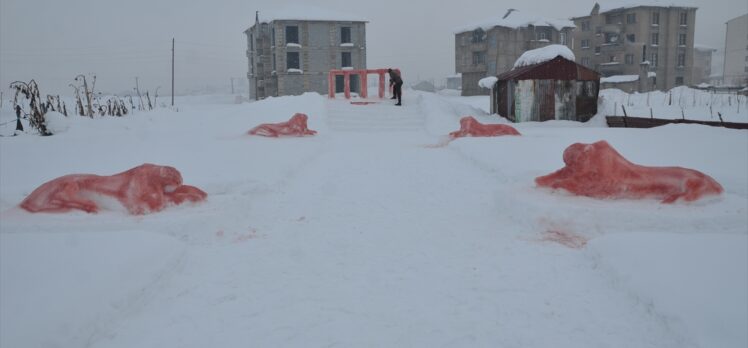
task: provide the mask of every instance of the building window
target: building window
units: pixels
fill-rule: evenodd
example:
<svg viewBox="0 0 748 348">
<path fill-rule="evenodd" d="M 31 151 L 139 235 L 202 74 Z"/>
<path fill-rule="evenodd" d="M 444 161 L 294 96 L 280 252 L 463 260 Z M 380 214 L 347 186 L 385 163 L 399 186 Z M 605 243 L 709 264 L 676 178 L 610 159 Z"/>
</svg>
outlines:
<svg viewBox="0 0 748 348">
<path fill-rule="evenodd" d="M 678 38 L 678 45 L 683 46 L 687 45 L 686 44 L 686 34 L 684 33 L 679 33 Z"/>
<path fill-rule="evenodd" d="M 541 31 L 540 33 L 539 31 L 538 38 L 540 40 L 547 40 L 547 33 L 543 31 Z"/>
<path fill-rule="evenodd" d="M 567 45 L 567 39 L 566 34 L 565 32 L 562 32 L 558 35 L 560 35 L 560 44 L 565 45 Z"/>
<path fill-rule="evenodd" d="M 287 69 L 300 69 L 300 65 L 299 52 L 287 52 Z"/>
<path fill-rule="evenodd" d="M 609 56 L 609 62 L 617 62 L 617 56 Z"/>
<path fill-rule="evenodd" d="M 677 59 L 677 67 L 684 67 L 685 65 L 685 54 L 683 53 L 679 53 Z"/>
<path fill-rule="evenodd" d="M 598 55 L 600 54 L 601 50 L 600 46 L 596 46 L 595 49 L 595 54 Z"/>
<path fill-rule="evenodd" d="M 680 86 L 684 84 L 684 78 L 681 76 L 677 76 L 675 80 L 675 86 Z"/>
<path fill-rule="evenodd" d="M 626 54 L 625 57 L 625 63 L 630 65 L 634 63 L 634 55 L 632 54 Z"/>
<path fill-rule="evenodd" d="M 291 43 L 295 44 L 299 44 L 299 35 L 298 26 L 286 26 L 286 42 L 287 44 Z"/>
<path fill-rule="evenodd" d="M 636 14 L 634 13 L 630 13 L 632 14 L 627 14 L 626 17 L 627 24 L 632 24 L 636 23 Z"/>
<path fill-rule="evenodd" d="M 485 64 L 485 52 L 473 52 L 472 55 L 472 65 L 475 66 Z"/>
<path fill-rule="evenodd" d="M 659 33 L 652 33 L 651 36 L 651 45 L 659 45 Z"/>
<path fill-rule="evenodd" d="M 352 56 L 351 52 L 342 52 L 341 60 L 342 62 L 342 67 L 352 67 Z"/>
<path fill-rule="evenodd" d="M 475 29 L 472 34 L 472 43 L 480 43 L 484 42 L 485 38 L 485 32 L 483 29 L 479 28 L 477 29 Z"/>
<path fill-rule="evenodd" d="M 351 27 L 341 27 L 341 42 L 342 44 L 347 43 L 352 43 L 351 36 Z"/>
<path fill-rule="evenodd" d="M 602 28 L 601 26 L 597 26 L 595 30 L 596 35 L 597 34 L 601 34 L 602 32 Z"/>
<path fill-rule="evenodd" d="M 588 67 L 590 66 L 590 61 L 589 57 L 583 57 L 581 61 L 581 64 Z"/>
<path fill-rule="evenodd" d="M 590 40 L 588 39 L 584 39 L 582 40 L 581 41 L 581 48 L 589 48 L 590 46 Z"/>
<path fill-rule="evenodd" d="M 627 37 L 628 42 L 631 42 L 632 43 L 636 41 L 635 36 L 635 34 L 628 34 Z"/>
<path fill-rule="evenodd" d="M 588 21 L 582 21 L 581 25 L 582 29 L 582 31 L 589 31 L 590 29 L 590 22 Z"/>
<path fill-rule="evenodd" d="M 659 25 L 660 20 L 660 16 L 659 12 L 652 12 L 652 25 Z"/>
<path fill-rule="evenodd" d="M 688 21 L 688 17 L 687 12 L 681 12 L 680 15 L 680 19 L 679 21 L 680 25 L 684 26 L 687 25 Z"/>
<path fill-rule="evenodd" d="M 271 30 L 272 38 L 271 47 L 274 47 L 276 42 L 276 37 L 275 30 L 274 26 Z"/>
<path fill-rule="evenodd" d="M 254 41 L 253 38 L 253 34 L 250 34 L 250 51 L 253 51 L 254 49 L 254 44 L 253 46 Z"/>
<path fill-rule="evenodd" d="M 652 53 L 651 55 L 650 66 L 654 68 L 656 68 L 658 65 L 658 53 Z"/>
<path fill-rule="evenodd" d="M 276 56 L 275 52 L 273 52 L 272 57 L 272 65 L 273 71 L 274 71 L 278 70 L 276 68 Z"/>
</svg>

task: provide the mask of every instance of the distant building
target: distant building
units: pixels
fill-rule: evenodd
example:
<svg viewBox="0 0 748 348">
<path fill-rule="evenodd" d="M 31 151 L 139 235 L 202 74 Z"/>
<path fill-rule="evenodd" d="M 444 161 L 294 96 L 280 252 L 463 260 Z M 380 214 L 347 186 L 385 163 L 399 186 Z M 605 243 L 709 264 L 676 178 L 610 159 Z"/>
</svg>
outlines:
<svg viewBox="0 0 748 348">
<path fill-rule="evenodd" d="M 588 16 L 572 18 L 578 29 L 574 34 L 574 44 L 573 49 L 578 63 L 598 71 L 605 77 L 620 75 L 640 75 L 640 62 L 649 62 L 649 69 L 654 75 L 653 82 L 655 88 L 667 90 L 676 86 L 692 84 L 694 60 L 694 32 L 696 7 L 662 6 L 646 4 L 623 7 L 602 7 L 596 3 Z"/>
<path fill-rule="evenodd" d="M 449 76 L 446 77 L 446 89 L 459 90 L 462 88 L 462 77 L 460 73 Z"/>
<path fill-rule="evenodd" d="M 748 86 L 748 13 L 730 20 L 726 24 L 727 28 L 726 33 L 725 46 L 724 69 L 723 80 L 725 85 L 742 86 Z"/>
<path fill-rule="evenodd" d="M 555 43 L 570 46 L 572 31 L 575 25 L 568 20 L 545 18 L 520 11 L 510 9 L 502 17 L 458 28 L 455 32 L 455 64 L 457 73 L 461 73 L 462 95 L 466 96 L 486 94 L 488 90 L 478 87 L 478 81 L 487 76 L 493 76 L 512 69 L 514 62 L 526 51 L 546 46 Z"/>
<path fill-rule="evenodd" d="M 711 67 L 712 63 L 712 56 L 716 49 L 702 45 L 694 45 L 694 60 L 692 73 L 693 73 L 691 85 L 709 84 L 712 73 Z"/>
<path fill-rule="evenodd" d="M 298 95 L 307 92 L 317 92 L 321 94 L 328 94 L 328 74 L 331 69 L 366 69 L 366 43 L 365 20 L 346 15 L 297 9 L 301 13 L 276 15 L 266 19 L 261 19 L 259 14 L 256 15 L 255 24 L 244 32 L 247 38 L 249 98 L 258 100 L 273 96 Z M 358 76 L 351 76 L 351 90 L 355 92 L 360 89 Z M 342 90 L 344 81 L 336 81 L 336 89 Z"/>
</svg>

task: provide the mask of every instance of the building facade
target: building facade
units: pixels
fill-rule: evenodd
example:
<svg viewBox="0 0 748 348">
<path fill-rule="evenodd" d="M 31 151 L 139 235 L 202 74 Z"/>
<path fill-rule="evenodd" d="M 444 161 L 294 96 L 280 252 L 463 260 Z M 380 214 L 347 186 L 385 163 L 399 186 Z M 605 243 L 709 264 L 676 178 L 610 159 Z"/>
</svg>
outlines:
<svg viewBox="0 0 748 348">
<path fill-rule="evenodd" d="M 514 10 L 510 10 L 501 18 L 459 28 L 455 32 L 455 69 L 462 77 L 462 96 L 479 95 L 487 95 L 489 91 L 479 86 L 478 81 L 487 76 L 495 76 L 512 69 L 516 60 L 526 51 L 546 46 L 552 44 L 560 44 L 571 47 L 571 38 L 574 25 L 570 20 L 548 19 Z"/>
<path fill-rule="evenodd" d="M 726 33 L 725 48 L 724 69 L 723 80 L 725 85 L 738 86 L 748 86 L 748 14 L 729 20 L 726 24 L 727 28 Z"/>
<path fill-rule="evenodd" d="M 712 73 L 711 64 L 712 66 L 712 56 L 716 49 L 701 45 L 694 45 L 694 62 L 692 71 L 693 75 L 691 83 L 692 85 L 709 84 Z"/>
<path fill-rule="evenodd" d="M 598 71 L 605 77 L 621 75 L 639 75 L 642 62 L 648 62 L 653 89 L 668 90 L 676 86 L 692 84 L 694 60 L 694 36 L 696 7 L 652 6 L 617 7 L 605 8 L 595 3 L 589 16 L 572 18 L 578 29 L 574 32 L 573 49 L 578 63 Z"/>
<path fill-rule="evenodd" d="M 331 69 L 366 69 L 366 41 L 365 20 L 347 20 L 313 19 L 300 19 L 281 17 L 263 21 L 256 15 L 255 24 L 244 32 L 247 40 L 247 47 L 249 91 L 249 98 L 257 100 L 275 96 L 299 95 L 305 92 L 317 92 L 321 94 L 328 94 L 328 74 Z M 351 81 L 351 91 L 358 91 L 360 82 L 356 79 Z M 344 81 L 336 81 L 336 89 L 342 90 Z"/>
</svg>

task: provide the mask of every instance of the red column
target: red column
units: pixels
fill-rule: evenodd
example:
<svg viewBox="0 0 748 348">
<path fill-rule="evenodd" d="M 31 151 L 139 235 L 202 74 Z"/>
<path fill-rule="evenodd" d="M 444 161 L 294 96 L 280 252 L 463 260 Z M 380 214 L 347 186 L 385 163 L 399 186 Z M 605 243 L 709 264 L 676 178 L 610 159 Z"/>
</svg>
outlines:
<svg viewBox="0 0 748 348">
<path fill-rule="evenodd" d="M 328 92 L 329 98 L 335 98 L 335 93 L 334 79 L 334 75 L 332 71 L 330 71 L 328 75 Z"/>
<path fill-rule="evenodd" d="M 361 91 L 361 97 L 364 98 L 368 98 L 368 83 L 367 78 L 368 80 L 368 75 L 366 71 L 362 70 L 359 75 L 360 75 Z"/>
<path fill-rule="evenodd" d="M 379 98 L 384 98 L 385 80 L 384 72 L 380 71 L 378 73 L 379 76 L 378 93 Z"/>
<path fill-rule="evenodd" d="M 351 98 L 350 91 L 350 75 L 348 71 L 344 72 L 344 87 L 345 97 L 346 99 L 350 99 Z"/>
</svg>

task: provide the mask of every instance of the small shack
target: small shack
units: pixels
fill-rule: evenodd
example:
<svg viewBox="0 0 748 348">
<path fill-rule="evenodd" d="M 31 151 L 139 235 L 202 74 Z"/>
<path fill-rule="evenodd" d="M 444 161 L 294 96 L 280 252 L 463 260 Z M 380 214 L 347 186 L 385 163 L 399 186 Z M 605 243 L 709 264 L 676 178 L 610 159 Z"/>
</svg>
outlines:
<svg viewBox="0 0 748 348">
<path fill-rule="evenodd" d="M 571 120 L 585 122 L 597 113 L 597 104 L 600 82 L 600 73 L 575 63 L 573 53 L 564 45 L 550 45 L 545 47 L 525 52 L 516 62 L 513 69 L 498 75 L 491 89 L 491 112 L 502 116 L 514 122 L 558 120 Z"/>
</svg>

